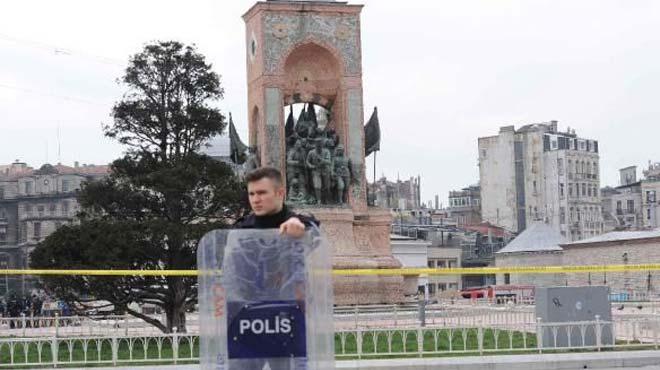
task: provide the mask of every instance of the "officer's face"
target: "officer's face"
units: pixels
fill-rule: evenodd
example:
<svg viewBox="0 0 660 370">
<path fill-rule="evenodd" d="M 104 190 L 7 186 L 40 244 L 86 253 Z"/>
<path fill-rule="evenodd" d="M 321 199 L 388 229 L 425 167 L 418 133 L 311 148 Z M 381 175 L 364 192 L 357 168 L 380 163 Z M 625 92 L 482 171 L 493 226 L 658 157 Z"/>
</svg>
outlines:
<svg viewBox="0 0 660 370">
<path fill-rule="evenodd" d="M 284 200 L 284 187 L 269 178 L 262 178 L 262 179 L 248 183 L 248 192 L 250 205 L 255 215 L 262 216 L 274 214 L 278 212 L 282 209 Z"/>
</svg>

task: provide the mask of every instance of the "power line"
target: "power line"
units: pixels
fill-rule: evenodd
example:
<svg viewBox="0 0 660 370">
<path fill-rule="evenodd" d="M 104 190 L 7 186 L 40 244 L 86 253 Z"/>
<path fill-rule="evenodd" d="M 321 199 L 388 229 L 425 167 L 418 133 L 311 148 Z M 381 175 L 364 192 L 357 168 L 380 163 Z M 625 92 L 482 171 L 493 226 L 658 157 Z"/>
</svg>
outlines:
<svg viewBox="0 0 660 370">
<path fill-rule="evenodd" d="M 108 107 L 112 104 L 103 103 L 82 98 L 46 92 L 25 88 L 9 85 L 0 82 L 0 88 L 4 88 L 18 91 L 31 94 L 53 98 L 76 102 L 90 105 Z"/>
<path fill-rule="evenodd" d="M 81 51 L 60 47 L 54 45 L 36 41 L 21 39 L 5 34 L 0 33 L 0 39 L 36 49 L 37 49 L 53 53 L 55 55 L 60 55 L 77 57 L 81 57 L 92 60 L 99 63 L 121 67 L 125 67 L 126 62 L 116 59 L 97 55 Z"/>
</svg>

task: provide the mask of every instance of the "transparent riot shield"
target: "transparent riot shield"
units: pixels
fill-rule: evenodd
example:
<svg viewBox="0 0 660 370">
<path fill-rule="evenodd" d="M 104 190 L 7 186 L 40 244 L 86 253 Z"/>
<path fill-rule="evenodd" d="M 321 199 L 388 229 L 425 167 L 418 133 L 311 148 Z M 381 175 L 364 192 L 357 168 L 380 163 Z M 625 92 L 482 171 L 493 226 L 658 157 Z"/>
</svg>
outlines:
<svg viewBox="0 0 660 370">
<path fill-rule="evenodd" d="M 328 243 L 317 230 L 308 231 L 303 238 L 296 239 L 279 235 L 278 230 L 243 229 L 239 230 L 217 230 L 207 233 L 198 244 L 200 342 L 200 359 L 201 369 L 228 370 L 286 370 L 300 369 L 321 370 L 334 369 L 334 336 L 332 310 L 331 252 Z"/>
</svg>

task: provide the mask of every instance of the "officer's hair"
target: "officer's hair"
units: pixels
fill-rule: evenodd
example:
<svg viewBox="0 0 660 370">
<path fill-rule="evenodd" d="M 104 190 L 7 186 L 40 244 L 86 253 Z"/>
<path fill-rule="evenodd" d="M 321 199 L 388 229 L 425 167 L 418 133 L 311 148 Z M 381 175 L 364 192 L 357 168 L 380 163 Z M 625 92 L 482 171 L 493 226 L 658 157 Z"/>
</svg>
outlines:
<svg viewBox="0 0 660 370">
<path fill-rule="evenodd" d="M 248 173 L 245 177 L 246 183 L 255 182 L 265 178 L 271 179 L 275 184 L 278 187 L 282 185 L 283 181 L 281 172 L 277 169 L 273 167 L 260 167 Z"/>
</svg>

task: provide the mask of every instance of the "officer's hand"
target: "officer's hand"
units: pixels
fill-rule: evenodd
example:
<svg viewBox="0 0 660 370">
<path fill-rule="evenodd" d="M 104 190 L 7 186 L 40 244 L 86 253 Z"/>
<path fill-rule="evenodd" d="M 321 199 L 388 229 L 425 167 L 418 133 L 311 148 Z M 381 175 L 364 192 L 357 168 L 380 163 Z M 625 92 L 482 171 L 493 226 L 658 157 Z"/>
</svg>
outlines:
<svg viewBox="0 0 660 370">
<path fill-rule="evenodd" d="M 280 229 L 280 234 L 288 236 L 295 238 L 299 238 L 303 236 L 305 232 L 305 225 L 296 217 L 292 217 L 285 222 L 281 224 Z"/>
</svg>

